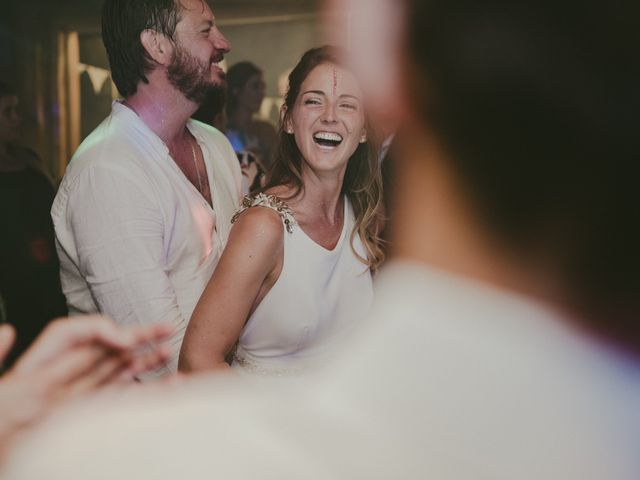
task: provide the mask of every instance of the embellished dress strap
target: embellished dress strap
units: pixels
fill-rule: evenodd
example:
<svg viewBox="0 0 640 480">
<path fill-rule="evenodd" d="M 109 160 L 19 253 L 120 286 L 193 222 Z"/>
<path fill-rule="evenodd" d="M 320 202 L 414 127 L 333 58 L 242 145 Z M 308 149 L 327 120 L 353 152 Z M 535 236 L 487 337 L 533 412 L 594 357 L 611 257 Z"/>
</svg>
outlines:
<svg viewBox="0 0 640 480">
<path fill-rule="evenodd" d="M 234 214 L 231 220 L 232 225 L 236 221 L 243 212 L 252 207 L 260 206 L 270 208 L 280 215 L 281 218 L 288 233 L 293 233 L 293 227 L 296 223 L 292 210 L 283 200 L 273 195 L 263 193 L 259 193 L 253 196 L 244 196 L 241 208 Z"/>
</svg>

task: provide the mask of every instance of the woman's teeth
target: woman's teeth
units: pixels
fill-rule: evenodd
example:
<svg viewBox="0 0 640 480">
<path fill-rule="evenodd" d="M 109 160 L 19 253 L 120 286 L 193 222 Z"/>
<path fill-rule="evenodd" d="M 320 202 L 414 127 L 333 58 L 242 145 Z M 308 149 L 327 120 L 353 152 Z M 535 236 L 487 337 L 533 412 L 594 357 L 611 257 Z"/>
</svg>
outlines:
<svg viewBox="0 0 640 480">
<path fill-rule="evenodd" d="M 313 135 L 313 138 L 316 143 L 322 146 L 326 146 L 335 147 L 341 143 L 343 139 L 339 134 L 331 132 L 318 132 Z"/>
</svg>

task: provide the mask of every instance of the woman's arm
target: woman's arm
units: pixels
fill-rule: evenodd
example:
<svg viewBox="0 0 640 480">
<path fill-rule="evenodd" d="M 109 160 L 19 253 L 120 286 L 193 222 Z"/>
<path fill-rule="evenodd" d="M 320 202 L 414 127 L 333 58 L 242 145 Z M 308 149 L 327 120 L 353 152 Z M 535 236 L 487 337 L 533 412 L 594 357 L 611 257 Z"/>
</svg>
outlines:
<svg viewBox="0 0 640 480">
<path fill-rule="evenodd" d="M 283 227 L 281 219 L 276 212 L 266 208 L 255 207 L 247 210 L 238 218 L 231 231 L 227 244 L 214 273 L 197 304 L 185 333 L 179 359 L 179 370 L 185 372 L 222 368 L 229 366 L 224 361 L 225 356 L 235 344 L 252 310 L 275 281 L 281 270 L 283 254 Z"/>
</svg>

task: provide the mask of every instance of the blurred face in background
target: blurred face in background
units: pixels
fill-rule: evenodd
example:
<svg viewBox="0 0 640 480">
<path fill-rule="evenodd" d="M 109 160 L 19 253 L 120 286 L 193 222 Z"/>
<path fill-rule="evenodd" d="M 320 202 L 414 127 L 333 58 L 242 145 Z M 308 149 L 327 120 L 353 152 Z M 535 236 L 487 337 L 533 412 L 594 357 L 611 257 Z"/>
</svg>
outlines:
<svg viewBox="0 0 640 480">
<path fill-rule="evenodd" d="M 238 104 L 251 112 L 256 113 L 260 110 L 265 94 L 266 85 L 261 74 L 258 73 L 250 77 L 238 94 Z"/>
<path fill-rule="evenodd" d="M 9 95 L 7 96 L 0 97 L 0 143 L 4 144 L 16 141 L 19 135 L 20 122 L 20 118 L 18 114 L 18 97 L 14 95 Z"/>
</svg>

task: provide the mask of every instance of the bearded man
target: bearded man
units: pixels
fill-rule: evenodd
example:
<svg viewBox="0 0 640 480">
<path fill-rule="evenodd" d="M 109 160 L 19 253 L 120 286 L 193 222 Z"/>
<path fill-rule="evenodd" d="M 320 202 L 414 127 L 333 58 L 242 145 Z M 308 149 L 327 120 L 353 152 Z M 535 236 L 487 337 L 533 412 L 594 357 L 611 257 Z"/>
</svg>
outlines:
<svg viewBox="0 0 640 480">
<path fill-rule="evenodd" d="M 221 132 L 189 118 L 211 91 L 225 88 L 225 75 L 219 64 L 230 50 L 228 42 L 218 29 L 211 8 L 202 0 L 106 0 L 103 11 L 102 33 L 114 81 L 123 98 L 113 103 L 111 114 L 83 141 L 70 162 L 52 208 L 63 288 L 71 314 L 104 312 L 121 324 L 169 323 L 176 326 L 170 342 L 174 354 L 165 367 L 153 373 L 159 376 L 175 371 L 183 332 L 200 295 L 215 268 L 227 237 L 231 218 L 241 199 L 241 175 L 235 153 Z"/>
</svg>

